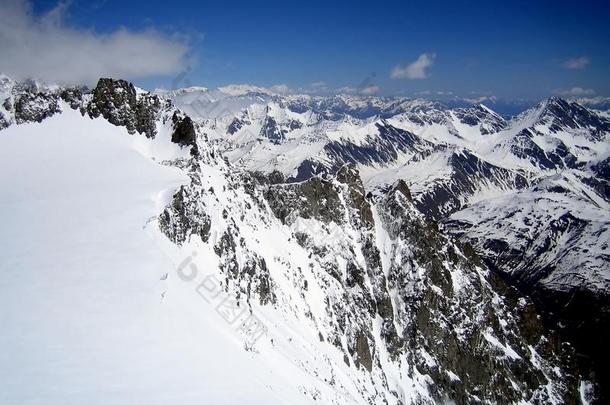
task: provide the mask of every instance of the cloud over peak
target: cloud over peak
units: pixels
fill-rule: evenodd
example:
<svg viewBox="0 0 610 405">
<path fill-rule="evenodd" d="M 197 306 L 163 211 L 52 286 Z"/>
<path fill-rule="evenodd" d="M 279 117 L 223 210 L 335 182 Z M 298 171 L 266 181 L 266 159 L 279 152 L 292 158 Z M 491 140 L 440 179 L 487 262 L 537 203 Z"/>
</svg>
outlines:
<svg viewBox="0 0 610 405">
<path fill-rule="evenodd" d="M 404 78 L 411 79 L 424 79 L 429 76 L 428 69 L 433 65 L 436 55 L 435 53 L 424 53 L 419 56 L 415 61 L 404 67 L 400 66 L 396 66 L 392 71 L 390 77 L 394 79 L 400 79 Z"/>
<path fill-rule="evenodd" d="M 154 76 L 175 74 L 185 66 L 188 47 L 185 43 L 151 29 L 137 32 L 122 28 L 108 34 L 99 34 L 92 31 L 65 26 L 64 17 L 69 3 L 60 3 L 52 10 L 41 16 L 34 16 L 29 3 L 23 0 L 0 0 L 2 11 L 0 17 L 0 71 L 16 79 L 34 78 L 53 83 L 84 84 L 93 85 L 99 77 L 108 76 L 119 78 L 132 79 Z"/>
<path fill-rule="evenodd" d="M 272 86 L 268 89 L 275 93 L 282 94 L 288 94 L 294 91 L 287 85 L 285 84 L 277 84 Z"/>
</svg>

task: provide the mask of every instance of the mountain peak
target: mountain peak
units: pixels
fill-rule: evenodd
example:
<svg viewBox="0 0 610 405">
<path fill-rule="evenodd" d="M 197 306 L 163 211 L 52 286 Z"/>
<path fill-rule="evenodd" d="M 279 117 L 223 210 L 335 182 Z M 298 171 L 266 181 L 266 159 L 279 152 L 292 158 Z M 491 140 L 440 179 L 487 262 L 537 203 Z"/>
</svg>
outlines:
<svg viewBox="0 0 610 405">
<path fill-rule="evenodd" d="M 571 101 L 558 97 L 554 96 L 549 98 L 546 102 L 543 102 L 539 108 L 538 124 L 548 125 L 552 132 L 556 132 L 568 129 L 582 129 L 595 128 L 593 136 L 605 132 L 610 131 L 610 121 L 585 107 L 575 101 Z"/>
</svg>

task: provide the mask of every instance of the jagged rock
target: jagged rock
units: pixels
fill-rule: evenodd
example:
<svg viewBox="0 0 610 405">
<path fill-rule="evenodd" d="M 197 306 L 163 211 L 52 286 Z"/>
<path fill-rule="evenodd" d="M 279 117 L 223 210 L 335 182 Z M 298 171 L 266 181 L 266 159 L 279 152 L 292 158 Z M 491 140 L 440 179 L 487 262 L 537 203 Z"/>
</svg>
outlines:
<svg viewBox="0 0 610 405">
<path fill-rule="evenodd" d="M 183 186 L 174 194 L 172 204 L 164 210 L 163 214 L 160 216 L 159 225 L 161 229 L 174 243 L 181 244 L 185 242 L 191 235 L 198 235 L 204 243 L 208 240 L 211 222 L 200 199 L 201 191 L 193 187 L 187 187 Z"/>
<path fill-rule="evenodd" d="M 356 354 L 354 361 L 356 365 L 361 365 L 367 370 L 371 373 L 373 364 L 368 339 L 364 333 L 361 332 L 357 334 L 354 351 Z"/>
<path fill-rule="evenodd" d="M 518 315 L 511 314 L 509 308 L 494 304 L 496 294 L 485 279 L 478 275 L 475 265 L 456 252 L 447 239 L 441 235 L 435 227 L 431 227 L 414 210 L 404 195 L 395 187 L 383 201 L 382 219 L 389 225 L 388 231 L 391 236 L 403 241 L 413 253 L 412 260 L 424 268 L 424 272 L 410 273 L 404 269 L 413 268 L 413 264 L 402 263 L 391 267 L 389 278 L 390 289 L 398 293 L 405 304 L 399 311 L 402 319 L 413 319 L 403 333 L 403 339 L 420 370 L 429 370 L 439 388 L 438 394 L 440 400 L 443 391 L 451 393 L 450 397 L 464 403 L 472 401 L 472 395 L 476 395 L 479 400 L 504 401 L 515 401 L 524 396 L 544 400 L 546 395 L 540 388 L 544 380 L 552 375 L 550 370 L 543 371 L 530 368 L 526 359 L 531 356 L 520 337 L 524 333 L 531 337 L 531 333 L 521 329 Z M 494 345 L 488 342 L 498 339 L 484 336 L 499 336 L 514 353 L 505 360 L 497 357 Z M 433 367 L 416 354 L 422 350 L 436 360 Z M 459 383 L 445 376 L 434 370 L 451 370 L 459 379 Z M 540 320 L 530 316 L 528 331 L 541 327 Z M 453 269 L 464 268 L 462 275 L 458 276 Z M 534 345 L 544 345 L 544 339 L 540 338 Z M 461 277 L 462 281 L 458 282 L 454 277 Z M 513 382 L 520 386 L 516 390 Z"/>
<path fill-rule="evenodd" d="M 398 180 L 394 186 L 394 189 L 398 191 L 403 194 L 406 199 L 410 202 L 414 202 L 413 201 L 410 190 L 405 181 L 401 179 L 402 180 Z"/>
<path fill-rule="evenodd" d="M 526 398 L 544 402 L 551 394 L 543 388 L 553 376 L 552 366 L 538 369 L 531 367 L 529 357 L 534 356 L 524 344 L 535 347 L 551 361 L 556 361 L 562 354 L 559 348 L 547 345 L 543 326 L 532 305 L 508 307 L 499 302 L 494 288 L 508 295 L 508 287 L 491 275 L 488 281 L 479 268 L 482 264 L 471 249 L 466 256 L 440 233 L 439 227 L 422 216 L 413 205 L 408 188 L 404 183 L 398 182 L 383 196 L 376 197 L 376 206 L 384 226 L 396 244 L 391 253 L 385 252 L 391 260 L 401 260 L 390 265 L 386 279 L 379 251 L 366 223 L 373 216 L 352 215 L 352 226 L 362 230 L 362 252 L 366 265 L 364 269 L 353 262 L 347 263 L 345 280 L 333 273 L 354 295 L 343 302 L 349 308 L 358 308 L 360 316 L 377 314 L 382 320 L 380 334 L 392 359 L 398 359 L 404 353 L 417 368 L 431 376 L 436 383 L 435 394 L 439 401 L 446 395 L 462 403 L 478 400 L 499 401 L 516 401 Z M 274 186 L 265 194 L 276 216 L 289 225 L 297 218 L 316 218 L 323 222 L 346 223 L 341 215 L 330 216 L 315 207 L 329 200 L 335 201 L 335 212 L 341 208 L 361 213 L 363 204 L 369 205 L 362 193 L 362 188 L 357 171 L 345 166 L 336 174 L 337 182 L 313 178 L 304 183 Z M 368 372 L 373 369 L 377 354 L 370 349 L 366 334 L 349 332 L 368 323 L 361 318 L 354 325 L 339 324 L 337 332 L 331 333 L 329 340 L 340 347 L 340 334 L 347 334 L 348 350 L 356 365 L 362 365 Z M 329 272 L 332 268 L 328 251 L 321 250 L 313 239 L 301 234 L 302 244 L 321 257 L 329 257 Z M 574 386 L 576 382 L 567 378 L 560 386 L 568 399 L 568 386 Z M 398 294 L 400 304 L 395 308 L 391 295 Z M 431 355 L 435 360 L 434 366 L 422 359 Z M 307 192 L 307 190 L 321 188 L 325 185 L 325 192 Z M 347 314 L 345 309 L 333 307 L 340 314 Z M 401 324 L 402 333 L 398 334 L 395 324 Z M 455 379 L 442 370 L 450 370 Z M 371 283 L 372 290 L 363 287 Z M 359 198 L 352 198 L 355 191 Z M 511 289 L 510 294 L 519 295 Z"/>
<path fill-rule="evenodd" d="M 45 119 L 61 111 L 58 102 L 57 97 L 53 94 L 49 92 L 40 91 L 35 83 L 31 82 L 26 82 L 15 87 L 13 92 L 14 102 L 14 112 L 15 122 L 18 124 L 29 122 L 41 122 Z"/>
<path fill-rule="evenodd" d="M 343 212 L 337 191 L 333 186 L 331 182 L 318 177 L 314 177 L 302 183 L 291 185 L 286 185 L 280 184 L 269 188 L 265 195 L 268 202 L 275 215 L 284 223 L 288 223 L 296 215 L 306 218 L 318 218 L 324 222 L 332 222 L 330 221 L 342 222 L 343 218 Z"/>
<path fill-rule="evenodd" d="M 350 197 L 353 205 L 356 209 L 363 224 L 368 227 L 372 227 L 373 223 L 373 218 L 370 204 L 366 201 L 365 190 L 361 179 L 357 170 L 349 166 L 345 165 L 337 172 L 336 177 L 338 181 L 347 185 L 348 187 Z"/>
<path fill-rule="evenodd" d="M 152 138 L 156 135 L 156 116 L 161 107 L 160 101 L 156 95 L 144 94 L 138 95 L 136 90 L 132 83 L 122 80 L 115 80 L 107 78 L 101 78 L 93 91 L 93 96 L 91 102 L 88 106 L 88 111 L 90 116 L 95 118 L 101 115 L 111 123 L 118 126 L 125 126 L 130 134 L 137 132 L 146 134 L 147 137 Z"/>
<path fill-rule="evenodd" d="M 278 144 L 285 139 L 286 131 L 279 127 L 277 123 L 274 118 L 270 117 L 266 117 L 266 118 L 261 128 L 260 132 L 260 136 L 268 139 L 272 142 Z"/>
<path fill-rule="evenodd" d="M 161 107 L 161 103 L 159 99 L 156 95 L 142 94 L 138 98 L 135 115 L 136 120 L 135 125 L 136 130 L 140 133 L 144 133 L 149 138 L 154 138 L 157 132 L 156 125 L 156 119 Z"/>
<path fill-rule="evenodd" d="M 62 89 L 59 95 L 61 99 L 69 104 L 71 108 L 75 110 L 82 108 L 83 104 L 83 95 L 88 92 L 88 88 L 66 88 Z"/>
<path fill-rule="evenodd" d="M 4 110 L 11 111 L 12 109 L 12 104 L 10 98 L 6 98 L 3 103 L 2 106 L 6 109 Z"/>
<path fill-rule="evenodd" d="M 102 116 L 114 125 L 127 127 L 128 132 L 132 134 L 135 133 L 135 113 L 137 106 L 137 96 L 135 88 L 132 84 L 124 80 L 115 80 L 108 78 L 101 78 L 97 84 L 93 91 L 93 97 L 89 107 L 89 114 L 93 117 Z"/>
<path fill-rule="evenodd" d="M 193 122 L 189 116 L 180 116 L 176 111 L 172 117 L 174 131 L 171 138 L 172 142 L 177 143 L 183 146 L 196 146 L 196 134 L 195 127 Z"/>
<path fill-rule="evenodd" d="M 227 134 L 232 135 L 236 133 L 240 129 L 244 126 L 245 122 L 244 121 L 239 119 L 240 118 L 235 118 L 228 127 L 227 130 Z"/>
</svg>

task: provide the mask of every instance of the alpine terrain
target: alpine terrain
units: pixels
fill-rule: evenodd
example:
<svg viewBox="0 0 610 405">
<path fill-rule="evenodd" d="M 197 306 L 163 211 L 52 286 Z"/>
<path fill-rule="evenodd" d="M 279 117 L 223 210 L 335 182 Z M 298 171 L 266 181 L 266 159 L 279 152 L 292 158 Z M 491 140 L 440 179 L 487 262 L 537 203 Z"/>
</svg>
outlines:
<svg viewBox="0 0 610 405">
<path fill-rule="evenodd" d="M 209 89 L 199 87 L 146 91 L 124 80 L 101 78 L 93 89 L 16 81 L 0 76 L 0 186 L 3 191 L 0 234 L 3 256 L 0 265 L 0 403 L 279 404 L 574 404 L 603 403 L 608 400 L 610 316 L 610 115 L 563 98 L 551 98 L 510 119 L 481 104 L 459 108 L 425 100 L 396 97 L 281 95 L 265 88 L 238 85 Z"/>
</svg>

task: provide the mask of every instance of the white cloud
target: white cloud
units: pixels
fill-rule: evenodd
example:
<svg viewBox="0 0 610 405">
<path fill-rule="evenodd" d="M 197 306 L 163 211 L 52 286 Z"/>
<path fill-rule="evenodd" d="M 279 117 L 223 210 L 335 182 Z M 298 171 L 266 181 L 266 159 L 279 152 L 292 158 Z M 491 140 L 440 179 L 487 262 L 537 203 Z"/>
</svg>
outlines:
<svg viewBox="0 0 610 405">
<path fill-rule="evenodd" d="M 585 56 L 581 56 L 583 57 L 572 58 L 567 60 L 562 63 L 562 66 L 567 69 L 576 70 L 584 69 L 591 62 L 589 58 Z"/>
<path fill-rule="evenodd" d="M 555 94 L 563 96 L 581 97 L 582 96 L 592 96 L 596 94 L 596 92 L 592 89 L 588 89 L 580 87 L 573 87 L 569 89 L 558 89 L 554 91 Z"/>
<path fill-rule="evenodd" d="M 607 110 L 610 106 L 610 97 L 596 96 L 592 97 L 579 97 L 575 100 L 580 104 L 592 108 L 596 109 Z"/>
<path fill-rule="evenodd" d="M 288 85 L 284 84 L 277 84 L 272 86 L 268 89 L 275 93 L 282 94 L 286 94 L 291 93 L 293 92 L 291 88 Z"/>
<path fill-rule="evenodd" d="M 391 74 L 391 78 L 396 79 L 406 78 L 409 79 L 423 79 L 429 76 L 427 69 L 433 65 L 436 54 L 432 53 L 424 53 L 418 57 L 415 61 L 405 67 L 397 66 L 392 70 Z"/>
<path fill-rule="evenodd" d="M 60 3 L 55 8 L 44 15 L 36 17 L 32 13 L 30 3 L 24 0 L 0 0 L 0 71 L 16 79 L 35 78 L 50 82 L 93 85 L 101 77 L 108 76 L 116 78 L 134 79 L 159 75 L 168 75 L 177 73 L 185 66 L 188 47 L 184 42 L 171 38 L 152 29 L 138 32 L 122 28 L 108 34 L 100 34 L 90 30 L 78 29 L 66 26 L 63 22 L 68 3 Z"/>
<path fill-rule="evenodd" d="M 422 90 L 424 91 L 415 92 L 414 95 L 419 96 L 452 96 L 454 95 L 453 91 L 442 91 Z"/>
<path fill-rule="evenodd" d="M 378 86 L 372 85 L 373 86 L 368 86 L 361 89 L 360 89 L 359 93 L 363 95 L 374 95 L 378 93 L 380 89 Z"/>
<path fill-rule="evenodd" d="M 296 93 L 317 95 L 320 94 L 325 94 L 331 91 L 328 86 L 326 82 L 322 81 L 317 81 L 319 82 L 314 82 L 302 87 L 297 88 L 294 92 Z"/>
<path fill-rule="evenodd" d="M 353 94 L 357 92 L 357 89 L 353 87 L 349 86 L 345 86 L 337 89 L 337 93 L 342 94 Z"/>
<path fill-rule="evenodd" d="M 370 95 L 374 95 L 378 93 L 380 89 L 379 86 L 372 85 L 364 87 L 357 87 L 345 86 L 337 89 L 336 92 L 339 94 L 347 94 Z"/>
</svg>

